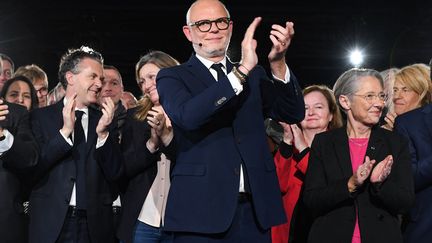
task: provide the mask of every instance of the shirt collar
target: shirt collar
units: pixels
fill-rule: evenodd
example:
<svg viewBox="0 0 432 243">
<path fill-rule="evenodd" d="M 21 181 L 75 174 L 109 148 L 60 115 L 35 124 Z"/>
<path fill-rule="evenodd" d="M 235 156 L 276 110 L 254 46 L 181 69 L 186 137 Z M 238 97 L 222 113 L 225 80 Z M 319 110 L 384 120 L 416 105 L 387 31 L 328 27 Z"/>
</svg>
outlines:
<svg viewBox="0 0 432 243">
<path fill-rule="evenodd" d="M 212 61 L 208 60 L 203 57 L 198 55 L 197 53 L 196 56 L 207 68 L 208 69 L 212 68 L 210 67 L 215 63 Z M 222 64 L 224 69 L 226 70 L 226 56 L 219 62 L 217 62 Z"/>
<path fill-rule="evenodd" d="M 87 116 L 88 114 L 88 107 L 85 107 L 83 108 L 78 109 L 76 107 L 75 110 L 78 110 L 83 111 Z M 64 107 L 66 104 L 67 100 L 66 96 L 63 100 Z"/>
</svg>

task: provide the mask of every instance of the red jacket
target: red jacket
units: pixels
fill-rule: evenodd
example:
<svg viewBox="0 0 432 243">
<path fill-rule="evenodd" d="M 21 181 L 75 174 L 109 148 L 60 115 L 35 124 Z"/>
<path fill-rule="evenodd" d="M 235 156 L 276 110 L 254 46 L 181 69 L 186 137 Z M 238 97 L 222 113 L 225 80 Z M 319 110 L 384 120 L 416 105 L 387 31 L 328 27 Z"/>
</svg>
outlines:
<svg viewBox="0 0 432 243">
<path fill-rule="evenodd" d="M 297 160 L 297 156 L 292 155 L 287 158 L 282 155 L 279 148 L 274 157 L 274 160 L 281 191 L 285 211 L 287 218 L 287 223 L 273 227 L 272 228 L 272 243 L 287 243 L 288 241 L 292 218 L 293 218 L 293 213 L 300 195 L 302 189 L 303 181 L 308 166 L 309 150 L 302 152 L 306 154 Z M 298 155 L 298 150 L 293 152 Z M 286 153 L 283 154 L 287 157 Z"/>
</svg>

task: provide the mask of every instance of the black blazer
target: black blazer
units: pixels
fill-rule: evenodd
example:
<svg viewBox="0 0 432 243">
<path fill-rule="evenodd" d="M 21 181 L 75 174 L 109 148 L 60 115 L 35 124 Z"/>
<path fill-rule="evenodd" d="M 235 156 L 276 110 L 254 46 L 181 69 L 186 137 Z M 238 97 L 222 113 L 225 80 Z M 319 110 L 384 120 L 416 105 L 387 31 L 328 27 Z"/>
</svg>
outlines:
<svg viewBox="0 0 432 243">
<path fill-rule="evenodd" d="M 55 242 L 59 235 L 68 209 L 71 194 L 76 176 L 76 166 L 72 156 L 72 146 L 67 143 L 59 131 L 63 125 L 62 110 L 64 106 L 62 100 L 54 105 L 34 110 L 31 114 L 31 121 L 33 133 L 40 147 L 40 159 L 34 171 L 35 184 L 30 197 L 30 218 L 29 233 L 30 243 L 34 242 L 47 243 Z M 109 179 L 113 177 L 115 172 L 119 167 L 119 161 L 115 155 L 116 150 L 109 148 L 119 138 L 114 132 L 110 132 L 106 142 L 100 149 L 105 149 L 105 153 L 100 153 L 99 156 L 107 155 L 102 159 L 96 160 L 95 150 L 97 138 L 95 130 L 102 112 L 89 107 L 89 117 L 87 143 L 89 144 L 86 165 L 87 219 L 90 237 L 92 242 L 115 242 L 112 203 L 116 196 L 113 186 Z"/>
<path fill-rule="evenodd" d="M 27 233 L 23 210 L 23 188 L 24 184 L 23 182 L 26 178 L 27 174 L 27 170 L 36 165 L 37 161 L 37 146 L 32 135 L 29 122 L 29 116 L 27 110 L 22 106 L 10 103 L 7 103 L 9 111 L 6 120 L 0 122 L 0 126 L 9 131 L 15 137 L 11 148 L 0 156 L 0 226 L 0 232 L 1 242 L 12 243 L 16 243 L 27 242 Z"/>
<path fill-rule="evenodd" d="M 380 185 L 374 185 L 367 181 L 356 193 L 350 194 L 347 187 L 348 179 L 353 175 L 352 171 L 346 127 L 315 135 L 311 148 L 308 171 L 306 175 L 304 193 L 304 202 L 316 216 L 308 238 L 308 242 L 333 243 L 351 243 L 356 217 L 356 206 L 358 211 L 360 232 L 362 242 L 373 243 L 393 243 L 402 242 L 402 237 L 397 216 L 400 213 L 405 213 L 410 208 L 414 201 L 414 188 L 412 179 L 407 140 L 396 133 L 379 128 L 373 128 L 370 137 L 366 154 L 370 158 L 380 162 L 389 154 L 393 155 L 394 162 L 390 176 Z"/>
<path fill-rule="evenodd" d="M 123 156 L 122 169 L 124 178 L 128 181 L 126 190 L 121 199 L 122 205 L 122 212 L 119 227 L 117 232 L 118 236 L 123 242 L 128 243 L 133 241 L 133 234 L 135 225 L 144 202 L 157 174 L 157 162 L 163 152 L 171 162 L 171 167 L 174 163 L 174 152 L 173 142 L 167 147 L 161 147 L 156 153 L 151 154 L 147 148 L 146 143 L 150 137 L 150 127 L 146 121 L 138 121 L 133 117 L 137 108 L 129 109 L 127 116 L 122 132 L 121 148 Z"/>
</svg>

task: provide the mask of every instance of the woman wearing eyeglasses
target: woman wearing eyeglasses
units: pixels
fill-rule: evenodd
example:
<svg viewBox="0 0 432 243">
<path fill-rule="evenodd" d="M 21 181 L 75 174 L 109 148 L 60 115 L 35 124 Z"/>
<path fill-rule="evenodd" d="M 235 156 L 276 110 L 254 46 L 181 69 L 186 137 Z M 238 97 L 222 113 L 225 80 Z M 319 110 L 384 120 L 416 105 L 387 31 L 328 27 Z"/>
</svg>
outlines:
<svg viewBox="0 0 432 243">
<path fill-rule="evenodd" d="M 377 126 L 384 104 L 386 97 L 383 91 L 383 81 L 379 72 L 369 69 L 350 69 L 341 75 L 336 82 L 333 89 L 338 104 L 347 117 L 346 125 L 341 128 L 321 133 L 316 135 L 312 144 L 304 188 L 304 201 L 307 207 L 313 212 L 315 219 L 309 233 L 308 242 L 342 242 L 363 243 L 403 242 L 397 215 L 408 211 L 414 201 L 414 192 L 407 141 L 399 135 Z"/>
</svg>

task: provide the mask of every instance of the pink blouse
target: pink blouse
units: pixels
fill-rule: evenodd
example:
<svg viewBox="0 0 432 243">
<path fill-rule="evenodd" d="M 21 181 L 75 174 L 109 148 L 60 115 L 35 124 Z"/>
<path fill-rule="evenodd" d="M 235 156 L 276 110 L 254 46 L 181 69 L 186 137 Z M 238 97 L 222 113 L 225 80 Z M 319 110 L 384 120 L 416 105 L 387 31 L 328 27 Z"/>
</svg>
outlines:
<svg viewBox="0 0 432 243">
<path fill-rule="evenodd" d="M 353 173 L 355 173 L 360 165 L 363 164 L 366 153 L 368 141 L 368 138 L 349 138 L 349 142 L 350 154 L 351 162 Z M 359 226 L 358 221 L 358 210 L 356 207 L 356 221 L 352 239 L 352 243 L 361 243 L 361 238 Z"/>
</svg>

